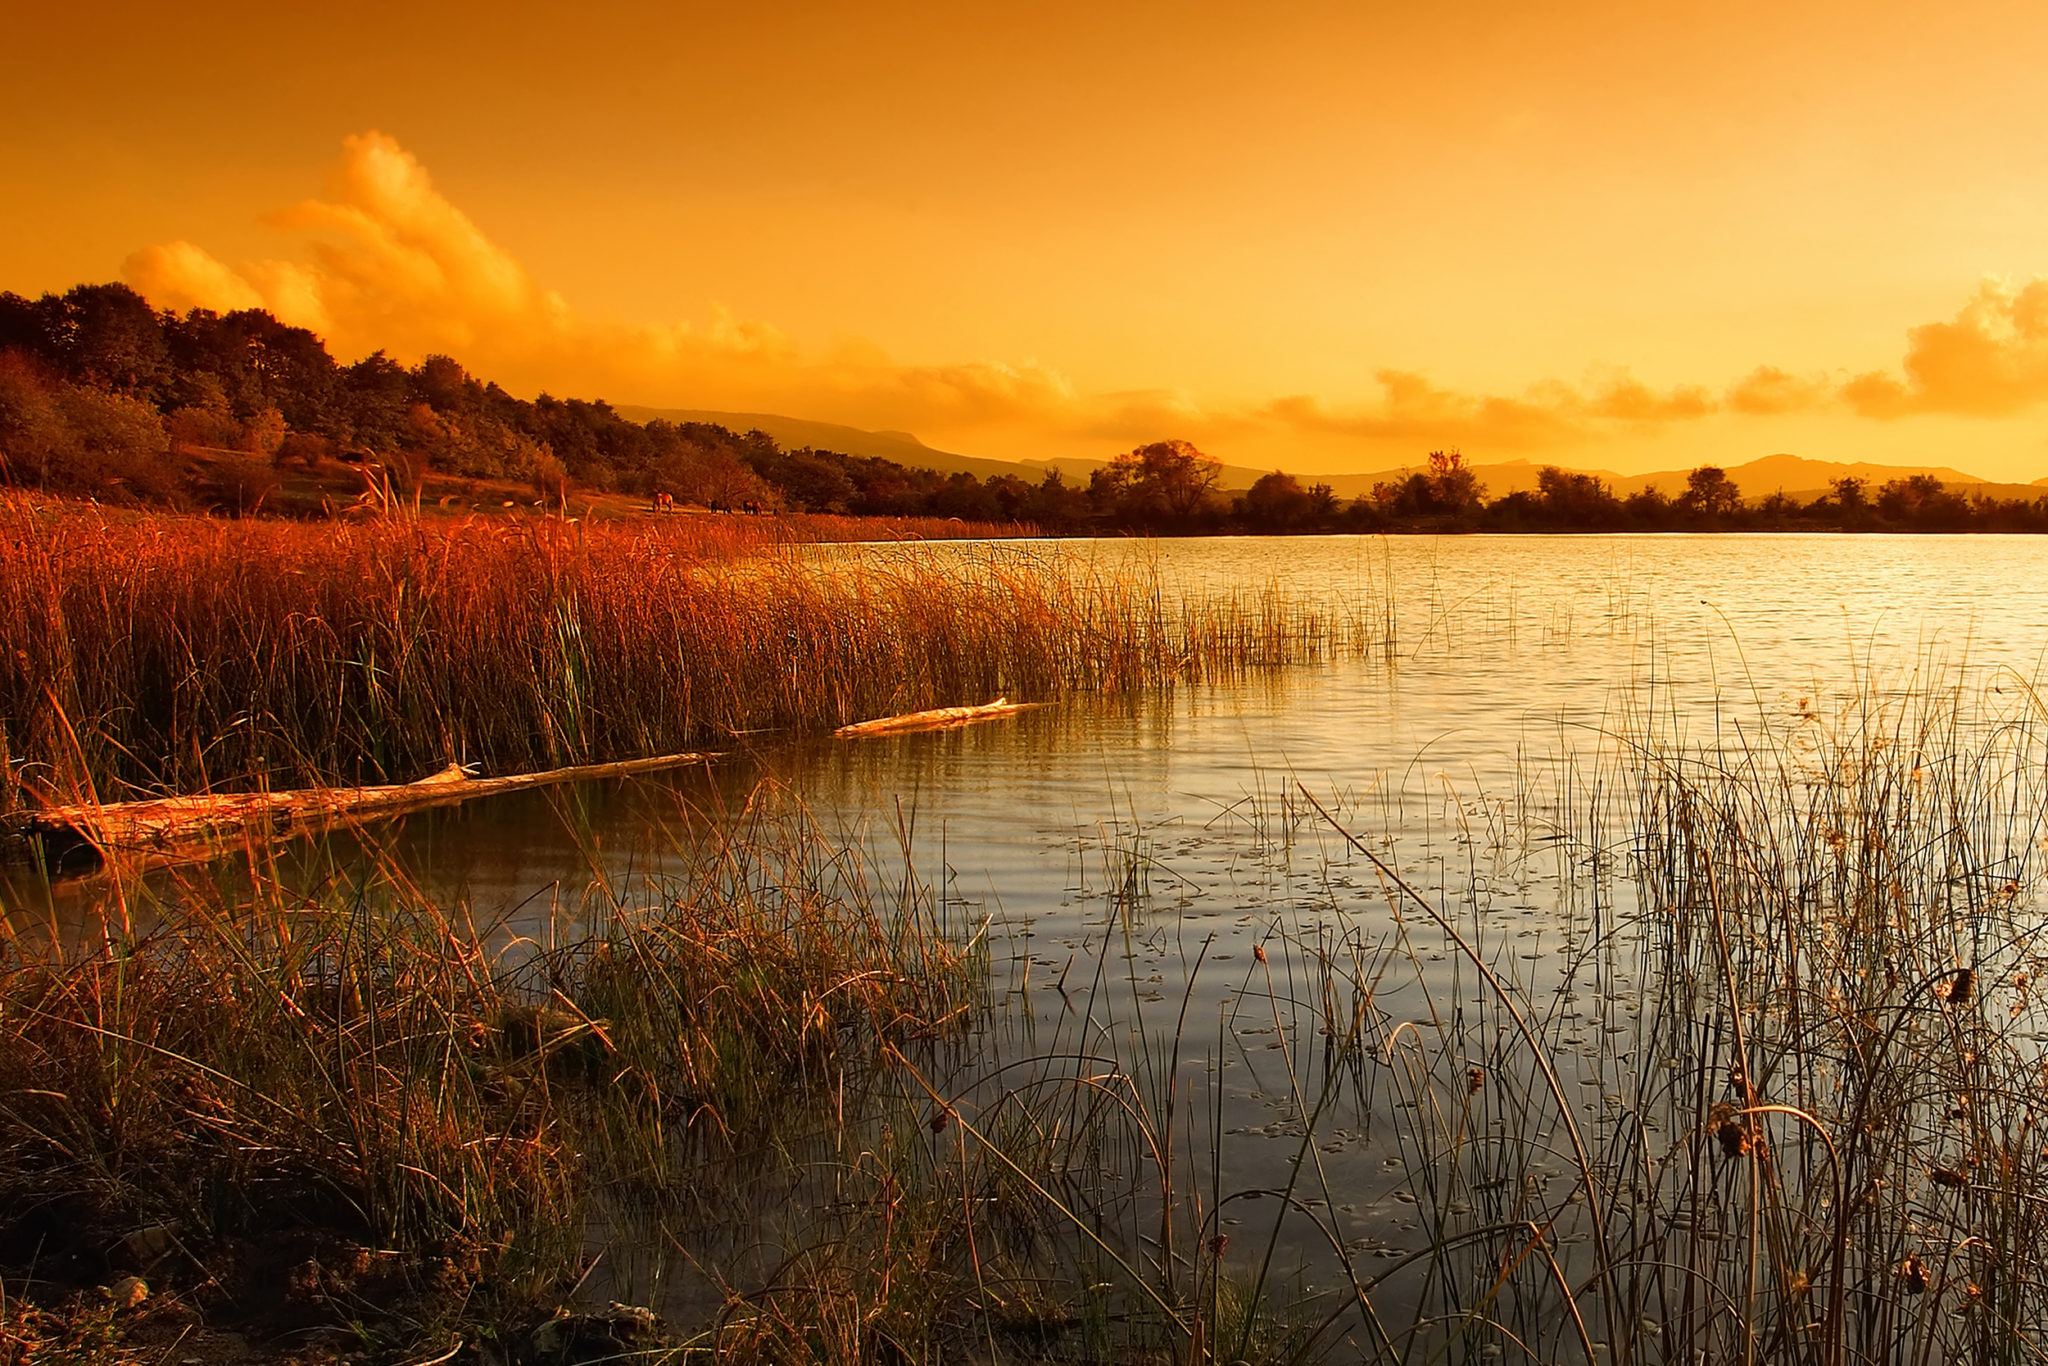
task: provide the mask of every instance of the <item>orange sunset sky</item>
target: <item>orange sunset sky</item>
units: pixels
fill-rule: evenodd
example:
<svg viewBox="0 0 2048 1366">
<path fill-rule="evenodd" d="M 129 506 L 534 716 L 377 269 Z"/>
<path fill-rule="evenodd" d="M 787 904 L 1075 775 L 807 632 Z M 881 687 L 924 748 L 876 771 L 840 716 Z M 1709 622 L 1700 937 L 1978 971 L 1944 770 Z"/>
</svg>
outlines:
<svg viewBox="0 0 2048 1366">
<path fill-rule="evenodd" d="M 784 414 L 915 432 L 934 445 L 991 457 L 1104 456 L 1157 437 L 1186 436 L 1229 462 L 1315 472 L 1378 469 L 1454 445 L 1480 463 L 1517 457 L 1628 472 L 1789 452 L 1820 459 L 1945 464 L 2004 481 L 2048 476 L 2048 189 L 2048 5 L 1959 0 L 1939 6 L 1850 4 L 820 5 L 111 5 L 17 6 L 0 100 L 0 287 L 27 294 L 122 277 L 163 306 L 262 307 L 322 333 L 340 357 L 445 351 L 515 391 Z"/>
</svg>

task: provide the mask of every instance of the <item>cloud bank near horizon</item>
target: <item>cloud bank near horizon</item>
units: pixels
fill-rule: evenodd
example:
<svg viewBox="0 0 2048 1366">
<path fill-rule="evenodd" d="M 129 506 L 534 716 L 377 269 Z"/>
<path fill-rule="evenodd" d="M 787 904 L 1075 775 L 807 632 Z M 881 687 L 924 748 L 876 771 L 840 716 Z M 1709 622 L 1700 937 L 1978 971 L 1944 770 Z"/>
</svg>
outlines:
<svg viewBox="0 0 2048 1366">
<path fill-rule="evenodd" d="M 439 352 L 510 388 L 694 408 L 771 411 L 956 440 L 1021 431 L 1061 454 L 1177 436 L 1214 444 L 1307 440 L 1356 451 L 1359 459 L 1412 461 L 1423 449 L 1453 447 L 1490 457 L 1532 456 L 1670 430 L 1720 415 L 1757 419 L 1830 412 L 1886 422 L 1922 414 L 2005 418 L 2048 400 L 2048 281 L 1982 283 L 1953 319 L 1910 328 L 1900 374 L 1800 375 L 1763 365 L 1717 391 L 1697 384 L 1657 390 L 1617 370 L 1574 384 L 1547 379 L 1514 396 L 1462 391 L 1394 367 L 1374 371 L 1375 397 L 1343 405 L 1301 393 L 1242 408 L 1211 408 L 1178 391 L 1083 393 L 1059 370 L 1030 361 L 903 365 L 858 341 L 813 353 L 768 323 L 736 318 L 714 304 L 706 321 L 638 325 L 581 316 L 434 188 L 425 167 L 395 140 L 373 130 L 345 139 L 327 198 L 302 200 L 267 219 L 301 248 L 298 257 L 227 265 L 190 241 L 175 241 L 138 250 L 123 269 L 128 282 L 159 306 L 227 311 L 258 307 L 319 334 L 345 359 L 381 349 L 408 362 Z"/>
</svg>

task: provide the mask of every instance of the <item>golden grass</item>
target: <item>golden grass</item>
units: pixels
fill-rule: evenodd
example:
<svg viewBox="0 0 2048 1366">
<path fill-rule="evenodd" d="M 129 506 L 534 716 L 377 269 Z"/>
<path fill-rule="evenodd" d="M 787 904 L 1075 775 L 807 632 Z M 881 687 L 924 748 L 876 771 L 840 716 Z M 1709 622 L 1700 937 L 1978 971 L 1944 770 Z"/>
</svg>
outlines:
<svg viewBox="0 0 2048 1366">
<path fill-rule="evenodd" d="M 262 1248 L 308 1230 L 321 1239 L 320 1265 L 292 1270 L 302 1308 L 361 1280 L 456 1308 L 482 1290 L 513 1320 L 527 1297 L 559 1289 L 584 1266 L 582 1232 L 603 1194 L 623 1208 L 706 1199 L 741 1186 L 787 1136 L 828 1126 L 890 1058 L 922 1055 L 975 1022 L 986 970 L 979 951 L 916 887 L 870 888 L 857 864 L 790 824 L 753 822 L 739 838 L 700 847 L 692 881 L 637 907 L 606 900 L 536 940 L 445 911 L 387 875 L 310 896 L 263 887 L 248 901 L 223 901 L 190 884 L 160 929 L 61 943 L 16 928 L 0 946 L 0 1191 L 10 1248 L 33 1225 L 44 1263 L 64 1266 L 144 1229 L 173 1230 L 179 1249 L 167 1267 L 190 1283 L 194 1259 L 234 1297 L 268 1293 L 237 1284 L 236 1246 Z"/>
<path fill-rule="evenodd" d="M 1500 859 L 1556 851 L 1564 939 L 1539 978 L 1474 863 L 1419 888 L 1364 839 L 1327 854 L 1328 917 L 1276 917 L 1233 994 L 1270 1017 L 1298 1145 L 1281 1188 L 1233 1180 L 1217 1123 L 1181 1078 L 1198 1045 L 1184 1008 L 1167 1029 L 1108 980 L 1150 913 L 1135 849 L 1054 1026 L 973 1052 L 987 962 L 911 878 L 871 880 L 853 854 L 748 825 L 698 852 L 692 882 L 640 911 L 606 902 L 566 947 L 540 951 L 395 887 L 235 906 L 197 900 L 146 942 L 0 943 L 0 1199 L 110 1227 L 250 1228 L 286 1209 L 408 1257 L 411 1274 L 507 1305 L 546 1305 L 576 1273 L 591 1212 L 683 1247 L 718 1295 L 692 1346 L 726 1360 L 1177 1359 L 1307 1359 L 1846 1363 L 2038 1360 L 2047 1312 L 2047 936 L 2040 926 L 2048 708 L 2025 686 L 1975 696 L 1926 678 L 1852 689 L 1838 709 L 1749 718 L 1706 748 L 1650 717 L 1501 809 Z M 0 589 L 10 623 L 40 631 L 9 697 L 50 699 L 32 781 L 118 783 L 395 763 L 442 745 L 555 761 L 766 725 L 817 726 L 969 696 L 1141 688 L 1318 656 L 1346 640 L 1338 627 L 1273 596 L 1175 602 L 1149 581 L 1093 578 L 1023 557 L 865 557 L 699 544 L 686 532 L 561 524 L 267 528 L 14 510 L 11 556 L 50 596 Z M 1345 1254 L 1361 1231 L 1318 1156 L 1337 1127 L 1371 1127 L 1396 1154 L 1417 1242 L 1374 1265 Z M 1319 1239 L 1342 1259 L 1339 1279 L 1292 1298 L 1280 1262 Z M 1458 997 L 1389 1001 L 1403 973 L 1426 995 L 1432 954 L 1459 963 Z M 205 724 L 153 731 L 133 714 L 160 705 Z M 753 1257 L 683 1241 L 723 1224 Z M 1274 1222 L 1219 1235 L 1256 1198 Z M 135 739 L 192 733 L 194 756 Z"/>
<path fill-rule="evenodd" d="M 1113 893 L 1045 1019 L 994 1005 L 982 943 L 909 875 L 872 876 L 857 852 L 766 822 L 770 794 L 688 860 L 692 879 L 640 910 L 599 897 L 587 923 L 547 950 L 425 903 L 399 886 L 229 907 L 197 899 L 177 925 L 140 942 L 6 943 L 0 964 L 0 1200 L 114 1231 L 160 1223 L 214 1237 L 291 1213 L 383 1250 L 460 1302 L 418 1342 L 546 1310 L 588 1264 L 593 1218 L 606 1246 L 678 1249 L 710 1296 L 674 1328 L 712 1360 L 846 1362 L 1035 1359 L 1730 1362 L 2032 1361 L 2048 1301 L 2035 1250 L 2044 1238 L 2044 942 L 2037 915 L 2048 737 L 2031 694 L 1980 707 L 1941 687 L 1911 685 L 1712 750 L 1664 739 L 1648 723 L 1558 782 L 1556 801 L 1518 794 L 1560 855 L 1567 917 L 1549 976 L 1524 977 L 1528 939 L 1470 868 L 1418 886 L 1366 841 L 1323 852 L 1331 905 L 1310 922 L 1277 913 L 1247 962 L 1228 970 L 1192 945 L 1188 975 L 1227 973 L 1236 1004 L 1209 1026 L 1114 981 L 1138 939 L 1155 934 L 1138 845 L 1110 850 Z M 1230 1040 L 1254 1023 L 1294 1128 L 1256 1172 L 1228 1171 L 1217 1092 Z M 1399 1205 L 1347 1215 L 1323 1145 L 1367 1127 L 1397 1157 Z M 1333 1254 L 1319 1289 L 1288 1279 L 1304 1248 Z M 1468 989 L 1446 997 L 1432 954 L 1459 960 Z M 1503 825 L 1503 856 L 1527 858 L 1532 829 Z"/>
<path fill-rule="evenodd" d="M 1100 574 L 1043 553 L 908 548 L 876 555 L 768 543 L 832 530 L 824 519 L 650 518 L 633 522 L 492 519 L 301 524 L 235 522 L 35 504 L 16 496 L 0 506 L 0 749 L 9 760 L 0 809 L 19 792 L 44 799 L 414 779 L 456 760 L 496 772 L 673 752 L 769 729 L 827 730 L 857 720 L 1004 696 L 1028 700 L 1146 688 L 1310 659 L 1336 647 L 1338 622 L 1273 595 L 1182 600 L 1145 576 Z"/>
</svg>

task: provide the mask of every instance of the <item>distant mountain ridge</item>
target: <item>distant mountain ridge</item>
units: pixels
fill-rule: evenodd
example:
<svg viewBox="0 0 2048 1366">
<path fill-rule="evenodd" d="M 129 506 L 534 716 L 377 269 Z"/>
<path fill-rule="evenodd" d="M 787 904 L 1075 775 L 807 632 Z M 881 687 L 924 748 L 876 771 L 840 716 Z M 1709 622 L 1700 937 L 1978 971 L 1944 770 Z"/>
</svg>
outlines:
<svg viewBox="0 0 2048 1366">
<path fill-rule="evenodd" d="M 760 429 L 786 448 L 810 447 L 892 460 L 909 467 L 971 473 L 982 479 L 1010 474 L 1036 484 L 1052 468 L 1078 483 L 1111 461 L 1067 457 L 1014 461 L 972 456 L 933 448 L 908 432 L 877 431 L 780 415 L 619 405 L 615 411 L 632 421 L 710 422 L 737 432 Z M 1833 462 L 1780 453 L 1723 468 L 1747 499 L 1755 499 L 1779 492 L 1805 502 L 1828 492 L 1835 481 L 1848 476 L 1866 481 L 1872 493 L 1887 481 L 1928 474 L 1950 487 L 2003 499 L 2034 499 L 2048 488 L 2048 476 L 2026 484 L 1993 482 L 1948 466 L 1891 466 L 1862 462 Z M 1427 467 L 1420 459 L 1412 464 L 1366 472 L 1328 475 L 1289 470 L 1303 485 L 1328 484 L 1340 499 L 1369 494 L 1376 484 L 1397 482 Z M 1470 467 L 1490 498 L 1537 489 L 1542 463 L 1519 459 Z M 1674 497 L 1683 492 L 1690 469 L 1664 470 L 1635 475 L 1561 465 L 1566 470 L 1594 475 L 1623 497 L 1653 486 Z M 1218 484 L 1227 491 L 1242 491 L 1272 470 L 1262 468 L 1224 465 Z"/>
<path fill-rule="evenodd" d="M 963 455 L 930 447 L 910 432 L 872 431 L 849 426 L 772 414 L 618 405 L 614 410 L 629 420 L 642 423 L 658 419 L 674 423 L 695 422 L 719 425 L 737 433 L 760 429 L 786 449 L 813 448 L 849 455 L 884 458 L 912 468 L 932 469 L 947 473 L 971 473 L 980 478 L 1013 474 L 1036 482 L 1042 475 L 1043 466 Z"/>
</svg>

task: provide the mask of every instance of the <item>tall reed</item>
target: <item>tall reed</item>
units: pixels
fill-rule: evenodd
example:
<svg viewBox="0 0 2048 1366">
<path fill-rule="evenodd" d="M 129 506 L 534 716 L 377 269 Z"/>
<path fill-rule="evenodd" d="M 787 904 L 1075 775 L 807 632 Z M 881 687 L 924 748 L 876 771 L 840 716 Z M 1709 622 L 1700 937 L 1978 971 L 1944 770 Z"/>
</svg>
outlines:
<svg viewBox="0 0 2048 1366">
<path fill-rule="evenodd" d="M 705 840 L 689 880 L 629 904 L 595 889 L 588 904 L 533 923 L 482 924 L 425 900 L 383 864 L 357 870 L 322 893 L 268 886 L 224 902 L 207 885 L 185 884 L 149 930 L 54 936 L 12 921 L 0 953 L 0 1171 L 0 1251 L 52 1267 L 93 1260 L 141 1230 L 166 1230 L 173 1279 L 212 1278 L 246 1313 L 284 1293 L 330 1310 L 375 1287 L 383 1301 L 430 1294 L 450 1313 L 477 1294 L 513 1322 L 588 1268 L 587 1228 L 637 1208 L 729 1211 L 749 1184 L 784 1167 L 773 1154 L 868 1108 L 864 1096 L 892 1059 L 924 1059 L 968 1030 L 983 1007 L 981 950 L 912 879 L 884 886 L 799 824 L 761 819 Z M 262 1283 L 261 1263 L 283 1247 L 309 1262 Z"/>
<path fill-rule="evenodd" d="M 3 800 L 17 792 L 55 798 L 318 782 L 407 781 L 455 760 L 502 770 L 678 751 L 765 729 L 817 727 L 1000 695 L 1044 701 L 1074 692 L 1140 689 L 1315 658 L 1339 647 L 1343 626 L 1328 613 L 1271 595 L 1180 597 L 1142 574 L 1102 574 L 1051 555 L 974 550 L 874 555 L 763 546 L 746 519 L 658 519 L 647 524 L 500 520 L 263 524 L 36 506 L 16 496 L 0 504 L 0 741 L 9 761 Z"/>
<path fill-rule="evenodd" d="M 2039 909 L 2048 772 L 2048 713 L 2018 679 L 1966 693 L 1956 678 L 1918 677 L 1900 683 L 1864 678 L 1838 701 L 1757 715 L 1708 744 L 1687 741 L 1671 718 L 1640 715 L 1589 768 L 1565 765 L 1547 809 L 1570 921 L 1546 968 L 1531 969 L 1493 904 L 1488 875 L 1416 886 L 1389 855 L 1357 840 L 1397 912 L 1473 976 L 1456 1000 L 1433 1000 L 1428 1020 L 1385 1033 L 1378 1053 L 1396 1061 L 1398 1136 L 1434 1266 L 1415 1303 L 1412 1347 L 1533 1361 L 1853 1363 L 2034 1360 L 2048 1288 L 2031 1249 L 2048 1233 L 2048 1154 L 2040 1135 L 2048 1027 L 2036 981 L 2048 960 Z"/>
<path fill-rule="evenodd" d="M 588 925 L 537 947 L 407 900 L 400 888 L 189 914 L 174 931 L 61 950 L 19 936 L 0 963 L 2 1196 L 208 1228 L 248 1224 L 288 1195 L 430 1264 L 469 1257 L 540 1306 L 588 1267 L 589 1241 L 673 1249 L 691 1291 L 674 1299 L 687 1349 L 743 1361 L 1088 1359 L 1849 1363 L 2035 1360 L 2048 1302 L 2036 1249 L 2048 1232 L 2048 1012 L 2040 893 L 2048 807 L 2048 709 L 2025 680 L 1927 674 L 1714 717 L 1704 740 L 1647 708 L 1510 793 L 1433 795 L 1427 822 L 1405 821 L 1384 788 L 1343 803 L 1294 788 L 1233 807 L 1262 875 L 1249 958 L 1230 960 L 1173 905 L 1161 854 L 1139 835 L 1106 836 L 1094 913 L 1056 981 L 988 982 L 990 928 L 842 850 L 741 821 L 649 908 L 598 895 Z M 768 612 L 815 599 L 897 638 L 805 642 L 773 662 L 885 659 L 944 679 L 969 666 L 932 641 L 1014 650 L 1061 686 L 1127 686 L 1330 647 L 1282 603 L 1171 604 L 1160 594 L 1095 599 L 1063 577 L 1038 645 L 985 634 L 973 594 L 1012 605 L 1045 587 L 1032 565 L 989 560 L 933 598 L 919 553 L 893 560 L 700 559 L 687 577 Z M 1175 941 L 1185 981 L 1152 992 L 1137 960 Z M 591 568 L 560 565 L 580 601 L 629 596 Z M 1111 643 L 1075 644 L 1077 621 Z"/>
</svg>

